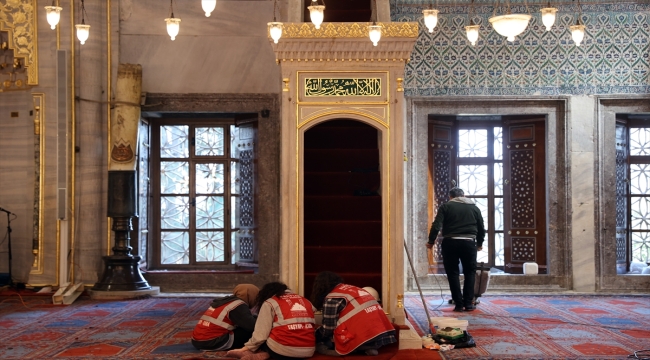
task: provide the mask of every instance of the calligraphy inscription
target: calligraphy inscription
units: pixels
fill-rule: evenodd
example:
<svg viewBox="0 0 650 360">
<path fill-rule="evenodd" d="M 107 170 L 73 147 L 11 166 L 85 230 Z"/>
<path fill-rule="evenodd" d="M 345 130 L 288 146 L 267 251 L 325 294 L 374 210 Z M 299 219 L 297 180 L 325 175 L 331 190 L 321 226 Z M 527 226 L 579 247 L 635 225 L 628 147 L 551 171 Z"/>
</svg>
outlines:
<svg viewBox="0 0 650 360">
<path fill-rule="evenodd" d="M 334 79 L 314 78 L 305 78 L 305 97 L 312 97 L 335 96 L 381 96 L 381 78 L 338 78 Z"/>
</svg>

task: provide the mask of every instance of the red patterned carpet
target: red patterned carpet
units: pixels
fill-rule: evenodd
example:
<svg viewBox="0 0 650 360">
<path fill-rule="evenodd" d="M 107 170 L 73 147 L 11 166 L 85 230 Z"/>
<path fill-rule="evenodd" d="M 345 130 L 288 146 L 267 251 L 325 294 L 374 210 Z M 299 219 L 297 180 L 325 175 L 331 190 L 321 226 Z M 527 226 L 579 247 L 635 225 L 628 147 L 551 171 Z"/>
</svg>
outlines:
<svg viewBox="0 0 650 360">
<path fill-rule="evenodd" d="M 195 349 L 190 342 L 191 334 L 197 321 L 210 303 L 211 298 L 169 298 L 161 297 L 123 301 L 94 301 L 83 295 L 70 306 L 51 305 L 51 296 L 23 296 L 22 300 L 17 296 L 4 296 L 9 292 L 4 292 L 0 298 L 0 359 L 213 359 L 224 358 L 225 352 L 203 352 Z M 397 344 L 380 349 L 380 354 L 372 360 L 435 360 L 440 358 L 437 352 L 424 349 L 398 351 Z M 327 360 L 331 357 L 315 356 L 314 360 Z M 355 355 L 344 358 L 357 358 L 366 356 Z"/>
<path fill-rule="evenodd" d="M 457 349 L 442 353 L 443 359 L 626 359 L 636 351 L 650 349 L 650 296 L 496 296 L 484 295 L 476 311 L 459 313 L 451 311 L 454 307 L 438 296 L 425 296 L 431 317 L 455 317 L 469 321 L 468 332 L 474 337 L 477 348 Z M 421 335 L 428 332 L 428 322 L 419 296 L 406 296 L 405 306 L 410 319 Z M 646 351 L 640 358 L 650 358 L 650 351 Z"/>
</svg>

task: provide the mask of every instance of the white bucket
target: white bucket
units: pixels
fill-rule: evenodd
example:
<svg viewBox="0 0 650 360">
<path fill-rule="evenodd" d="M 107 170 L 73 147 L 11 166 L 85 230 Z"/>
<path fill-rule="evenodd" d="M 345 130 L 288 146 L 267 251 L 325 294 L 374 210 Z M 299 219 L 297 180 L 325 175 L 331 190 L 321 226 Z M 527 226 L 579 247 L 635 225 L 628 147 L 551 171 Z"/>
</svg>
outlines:
<svg viewBox="0 0 650 360">
<path fill-rule="evenodd" d="M 451 317 L 430 317 L 431 323 L 434 325 L 432 326 L 440 327 L 439 323 L 442 321 L 453 320 L 457 320 L 457 318 Z"/>
<path fill-rule="evenodd" d="M 458 328 L 464 331 L 466 331 L 468 326 L 468 320 L 462 320 L 452 319 L 450 320 L 444 320 L 439 322 L 438 328 L 444 328 L 449 327 L 454 328 Z"/>
</svg>

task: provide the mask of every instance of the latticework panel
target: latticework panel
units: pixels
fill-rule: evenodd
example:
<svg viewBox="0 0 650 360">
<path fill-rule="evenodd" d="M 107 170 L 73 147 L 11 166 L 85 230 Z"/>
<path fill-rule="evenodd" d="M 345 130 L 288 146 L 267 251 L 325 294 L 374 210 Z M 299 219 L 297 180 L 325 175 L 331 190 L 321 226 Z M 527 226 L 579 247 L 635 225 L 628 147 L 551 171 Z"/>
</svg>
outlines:
<svg viewBox="0 0 650 360">
<path fill-rule="evenodd" d="M 450 164 L 451 160 L 451 155 L 450 151 L 434 151 L 434 197 L 435 201 L 434 208 L 434 213 L 436 213 L 439 206 L 446 202 L 450 188 L 451 172 Z"/>
<path fill-rule="evenodd" d="M 512 237 L 512 262 L 521 262 L 534 261 L 536 260 L 535 251 L 536 250 L 535 245 L 536 239 L 531 237 Z"/>
<path fill-rule="evenodd" d="M 514 150 L 510 152 L 511 170 L 511 187 L 510 187 L 512 203 L 512 213 L 511 228 L 535 228 L 535 213 L 534 209 L 535 201 L 535 188 L 534 173 L 535 169 L 534 156 L 534 150 Z"/>
<path fill-rule="evenodd" d="M 241 237 L 239 238 L 240 244 L 240 260 L 253 261 L 254 259 L 254 239 L 251 237 Z"/>
<path fill-rule="evenodd" d="M 625 125 L 617 124 L 616 129 L 616 167 L 615 171 L 616 177 L 616 202 L 616 258 L 617 262 L 623 262 L 627 261 L 627 235 L 628 231 L 627 227 L 628 211 L 628 189 L 627 172 L 628 168 L 627 151 L 627 129 Z"/>
<path fill-rule="evenodd" d="M 254 175 L 253 162 L 254 150 L 244 150 L 240 152 L 240 164 L 239 162 L 241 179 L 240 189 L 241 193 L 240 202 L 240 227 L 250 227 L 254 226 L 253 210 L 254 198 Z"/>
</svg>

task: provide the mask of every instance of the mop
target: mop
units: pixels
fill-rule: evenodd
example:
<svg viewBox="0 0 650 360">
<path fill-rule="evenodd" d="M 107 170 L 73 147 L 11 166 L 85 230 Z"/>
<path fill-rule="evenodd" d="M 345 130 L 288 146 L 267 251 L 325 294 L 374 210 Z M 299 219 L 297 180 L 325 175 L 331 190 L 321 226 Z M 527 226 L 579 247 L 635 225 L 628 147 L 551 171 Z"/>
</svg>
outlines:
<svg viewBox="0 0 650 360">
<path fill-rule="evenodd" d="M 423 296 L 416 272 L 411 259 L 410 255 L 406 246 L 406 243 L 404 239 L 404 243 L 403 243 L 411 269 L 420 295 L 421 299 L 426 315 L 429 325 L 429 335 L 432 335 L 432 330 L 433 332 L 435 328 L 431 321 L 431 318 L 428 309 L 427 305 Z"/>
</svg>

